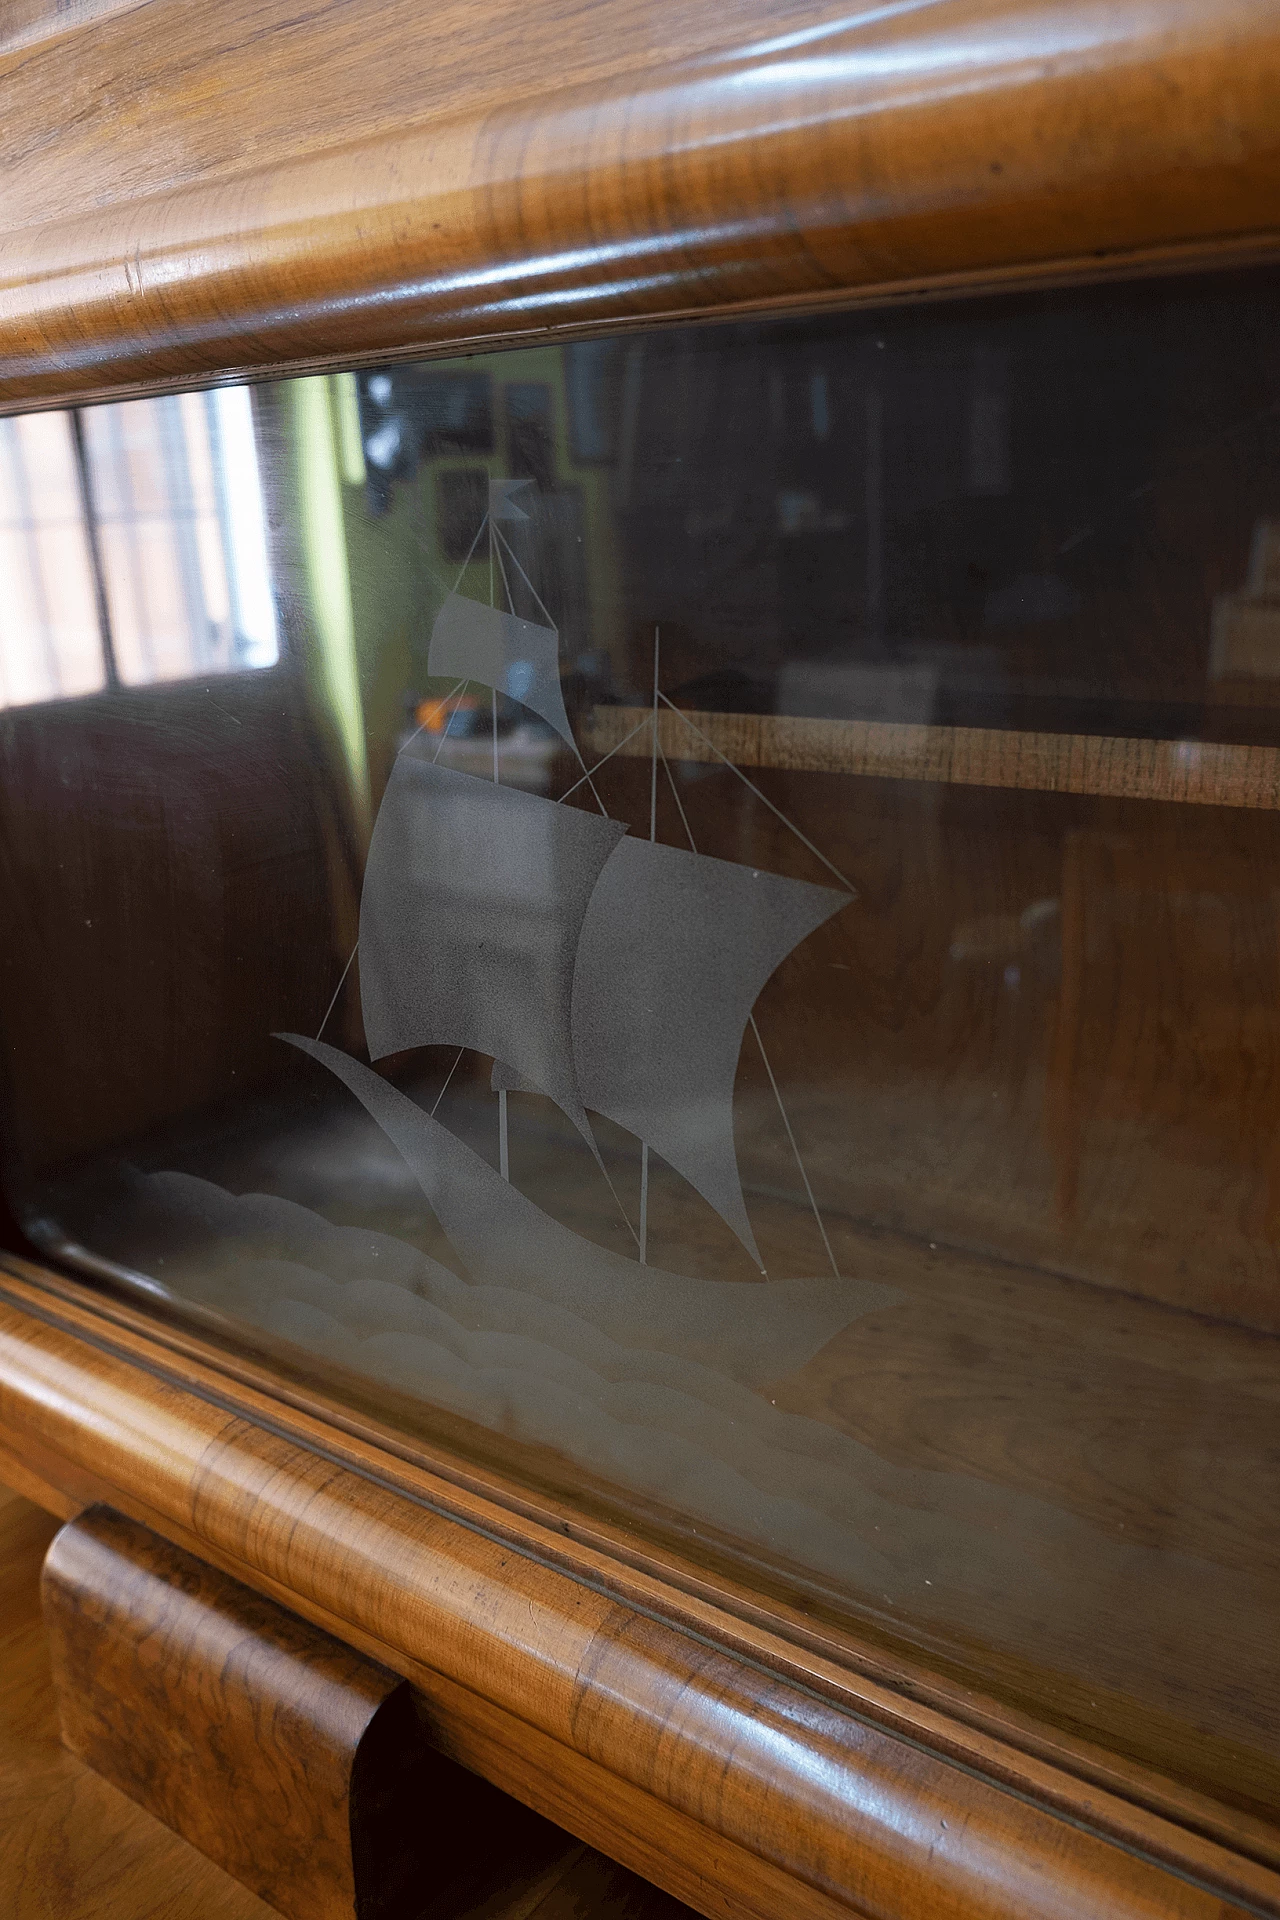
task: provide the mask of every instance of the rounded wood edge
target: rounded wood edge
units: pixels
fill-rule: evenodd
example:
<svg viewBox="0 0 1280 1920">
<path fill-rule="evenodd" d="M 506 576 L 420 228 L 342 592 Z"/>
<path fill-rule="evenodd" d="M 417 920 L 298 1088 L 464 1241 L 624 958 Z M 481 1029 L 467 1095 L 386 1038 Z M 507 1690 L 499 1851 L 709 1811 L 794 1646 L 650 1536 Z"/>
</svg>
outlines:
<svg viewBox="0 0 1280 1920">
<path fill-rule="evenodd" d="M 124 1337 L 124 1355 L 165 1353 L 164 1364 L 179 1383 L 194 1375 L 250 1389 L 256 1409 L 265 1408 L 299 1435 L 305 1444 L 319 1442 L 358 1468 L 399 1479 L 411 1495 L 423 1490 L 468 1520 L 476 1514 L 519 1546 L 536 1538 L 539 1552 L 574 1577 L 589 1577 L 625 1602 L 660 1608 L 681 1630 L 710 1633 L 745 1659 L 760 1659 L 854 1712 L 870 1712 L 891 1731 L 918 1738 L 1016 1791 L 1030 1790 L 1068 1817 L 1098 1822 L 1101 1808 L 1141 1809 L 1280 1872 L 1280 1833 L 1247 1815 L 947 1676 L 927 1664 L 927 1651 L 913 1655 L 818 1621 L 811 1614 L 700 1565 L 546 1492 L 541 1493 L 424 1438 L 412 1438 L 315 1388 L 288 1380 L 267 1361 L 240 1352 L 232 1325 L 197 1309 L 191 1326 L 167 1322 L 73 1276 L 0 1253 L 0 1271 L 21 1304 L 46 1310 L 52 1293 L 62 1303 L 71 1329 L 99 1338 L 105 1319 Z M 67 1249 L 67 1257 L 115 1288 L 123 1276 L 82 1249 Z M 1132 1826 L 1132 1811 L 1115 1834 L 1125 1844 L 1149 1844 Z M 1097 1787 L 1107 1798 L 1097 1806 L 1084 1796 Z M 1047 1765 L 1029 1783 L 1028 1763 Z"/>
<path fill-rule="evenodd" d="M 354 99 L 343 145 L 160 190 L 156 159 L 137 198 L 94 205 L 90 181 L 69 193 L 85 210 L 10 230 L 0 260 L 0 405 L 365 357 L 515 343 L 567 331 L 843 300 L 938 282 L 1080 267 L 1146 252 L 1266 244 L 1280 200 L 1280 17 L 1267 0 L 1114 0 L 1063 9 L 1047 0 L 947 0 L 875 23 L 819 23 L 820 36 L 644 67 L 594 86 L 544 72 L 498 105 L 351 137 L 363 109 L 372 125 L 377 102 Z M 118 63 L 140 16 L 124 13 L 75 36 L 75 61 Z M 216 118 L 222 49 L 213 34 L 193 58 L 192 113 Z M 302 60 L 322 23 L 282 39 L 271 88 L 288 87 L 288 61 Z M 40 204 L 42 157 L 28 158 L 31 206 Z M 263 32 L 282 27 L 283 0 L 271 0 Z"/>
<path fill-rule="evenodd" d="M 1280 1915 L 1280 1876 L 1255 1860 L 1111 1795 L 850 1674 L 823 1691 L 796 1673 L 794 1653 L 760 1635 L 744 1650 L 740 1625 L 633 1575 L 630 1597 L 609 1586 L 604 1558 L 580 1550 L 576 1572 L 557 1562 L 564 1540 L 421 1472 L 410 1487 L 392 1459 L 341 1459 L 319 1423 L 298 1415 L 284 1432 L 279 1407 L 188 1359 L 175 1379 L 172 1353 L 110 1326 L 40 1296 L 38 1288 L 7 1281 L 0 1309 L 0 1448 L 70 1500 L 104 1500 L 332 1630 L 432 1692 L 442 1745 L 462 1752 L 486 1712 L 570 1777 L 576 1768 L 668 1815 L 681 1831 L 753 1858 L 796 1894 L 781 1911 L 911 1911 L 1028 1920 L 1070 1911 L 1208 1918 L 1230 1905 Z"/>
<path fill-rule="evenodd" d="M 1280 227 L 1223 239 L 1062 257 L 1018 266 L 911 277 L 853 287 L 727 303 L 677 307 L 660 314 L 622 315 L 606 321 L 558 317 L 554 324 L 489 333 L 448 332 L 389 346 L 362 345 L 359 329 L 343 336 L 339 345 L 287 359 L 266 357 L 237 363 L 233 358 L 179 367 L 169 354 L 147 355 L 122 373 L 111 364 L 89 364 L 66 375 L 57 371 L 35 391 L 9 381 L 0 359 L 0 417 L 209 389 L 216 385 L 257 384 L 329 373 L 495 354 L 524 347 L 606 338 L 622 339 L 660 327 L 701 327 L 734 322 L 758 322 L 986 298 L 1261 267 L 1280 261 Z"/>
</svg>

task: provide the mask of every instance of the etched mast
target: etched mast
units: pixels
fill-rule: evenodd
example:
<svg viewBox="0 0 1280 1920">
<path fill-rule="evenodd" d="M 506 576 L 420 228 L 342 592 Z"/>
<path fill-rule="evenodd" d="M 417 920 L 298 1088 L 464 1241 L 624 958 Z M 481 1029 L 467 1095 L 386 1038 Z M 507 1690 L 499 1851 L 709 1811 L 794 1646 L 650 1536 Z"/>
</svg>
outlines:
<svg viewBox="0 0 1280 1920">
<path fill-rule="evenodd" d="M 650 844 L 656 844 L 656 814 L 660 664 L 660 627 L 655 623 L 654 642 L 653 701 L 651 726 Z M 645 1138 L 642 1142 L 639 1240 L 639 1264 L 646 1265 L 649 1170 L 649 1143 Z"/>
<path fill-rule="evenodd" d="M 428 672 L 443 675 L 460 670 L 466 680 L 491 687 L 493 783 L 500 783 L 497 699 L 499 688 L 542 717 L 575 748 L 560 688 L 558 630 L 516 617 L 507 587 L 508 612 L 496 609 L 497 522 L 526 522 L 529 516 L 514 502 L 514 494 L 532 484 L 526 479 L 489 479 L 487 511 L 476 537 L 488 530 L 489 609 L 454 592 L 450 594 L 434 621 L 428 657 Z M 509 1179 L 509 1150 L 507 1086 L 498 1084 L 499 1162 L 503 1178 Z"/>
<path fill-rule="evenodd" d="M 509 1156 L 507 1090 L 503 1087 L 499 1092 L 499 1156 L 500 1172 L 503 1179 L 509 1180 Z M 489 483 L 489 504 L 486 519 L 488 532 L 490 591 L 490 607 L 495 607 L 495 503 L 493 481 Z M 494 785 L 500 784 L 499 761 L 497 691 L 495 686 L 491 691 L 491 712 L 493 775 Z M 520 509 L 512 507 L 510 511 L 524 517 Z"/>
</svg>

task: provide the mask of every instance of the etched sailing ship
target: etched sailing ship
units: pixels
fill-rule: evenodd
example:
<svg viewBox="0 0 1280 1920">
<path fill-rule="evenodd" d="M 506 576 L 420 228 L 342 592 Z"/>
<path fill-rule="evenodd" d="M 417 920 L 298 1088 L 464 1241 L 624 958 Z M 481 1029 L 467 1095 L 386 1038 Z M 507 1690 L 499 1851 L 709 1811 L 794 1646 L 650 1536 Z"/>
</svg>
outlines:
<svg viewBox="0 0 1280 1920">
<path fill-rule="evenodd" d="M 568 1116 L 604 1171 L 590 1116 L 603 1115 L 638 1138 L 642 1153 L 637 1255 L 646 1275 L 703 1291 L 705 1285 L 647 1267 L 648 1156 L 652 1149 L 712 1206 L 763 1272 L 745 1202 L 734 1142 L 734 1081 L 757 996 L 777 967 L 808 935 L 848 903 L 852 894 L 657 842 L 658 695 L 656 641 L 649 837 L 641 840 L 609 815 L 529 793 L 500 779 L 496 723 L 498 693 L 538 714 L 583 764 L 583 785 L 595 791 L 569 722 L 561 689 L 558 632 L 501 529 L 504 522 L 527 517 L 512 497 L 525 482 L 495 481 L 472 552 L 486 528 L 509 608 L 450 593 L 433 623 L 427 671 L 494 691 L 494 778 L 439 764 L 440 746 L 420 731 L 397 757 L 373 830 L 362 892 L 358 945 L 363 1022 L 371 1061 L 424 1045 L 449 1045 L 491 1056 L 500 1117 L 500 1172 L 379 1074 L 321 1040 L 281 1035 L 325 1064 L 354 1093 L 406 1159 L 459 1256 L 473 1276 L 561 1297 L 585 1285 L 612 1288 L 638 1265 L 575 1233 L 533 1204 L 508 1179 L 506 1103 L 509 1089 L 545 1094 Z M 519 571 L 546 624 L 515 614 L 507 563 Z M 799 1280 L 746 1291 L 777 1295 L 831 1284 Z"/>
</svg>

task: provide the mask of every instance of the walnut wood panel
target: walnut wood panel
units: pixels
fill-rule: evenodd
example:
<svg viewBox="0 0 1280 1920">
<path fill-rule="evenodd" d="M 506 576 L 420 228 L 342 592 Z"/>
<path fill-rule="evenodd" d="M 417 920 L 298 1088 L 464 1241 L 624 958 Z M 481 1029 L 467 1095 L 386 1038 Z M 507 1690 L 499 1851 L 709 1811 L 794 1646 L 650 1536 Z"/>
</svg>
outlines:
<svg viewBox="0 0 1280 1920">
<path fill-rule="evenodd" d="M 261 1920 L 272 1910 L 94 1773 L 62 1746 L 40 1603 L 41 1563 L 57 1524 L 25 1499 L 6 1492 L 8 1463 L 0 1463 L 0 1876 L 6 1920 L 136 1920 L 143 1913 L 157 1920 Z M 492 1793 L 473 1778 L 470 1788 L 490 1800 L 489 1818 L 456 1877 L 432 1877 L 431 1920 L 637 1920 L 682 1920 L 689 1910 L 511 1799 Z"/>
<path fill-rule="evenodd" d="M 13 1087 L 23 1086 L 24 1147 L 36 1164 L 154 1125 L 192 1105 L 225 1096 L 227 1084 L 259 1084 L 271 1074 L 269 1027 L 285 1025 L 289 1007 L 299 1019 L 325 991 L 332 955 L 334 794 L 314 724 L 287 664 L 281 671 L 223 677 L 214 694 L 206 681 L 132 690 L 6 711 L 0 718 L 11 771 L 0 827 L 0 880 L 9 898 L 33 902 L 22 939 L 0 949 L 0 993 L 31 1010 L 8 1055 Z M 202 836 L 203 857 L 194 871 L 174 865 L 165 791 L 170 787 L 185 795 L 182 832 Z M 148 1027 L 143 1011 L 166 1010 L 149 1041 L 134 1044 L 125 1064 L 104 1036 Z M 282 947 L 313 955 L 300 995 L 277 960 Z M 52 1070 L 40 1032 L 76 1036 L 67 1068 Z M 213 702 L 219 723 L 204 753 L 191 749 Z M 89 814 L 107 850 L 103 859 L 84 833 Z M 266 1019 L 259 998 L 267 984 L 276 997 Z"/>
<path fill-rule="evenodd" d="M 672 759 L 802 771 L 858 774 L 881 778 L 1273 810 L 1280 806 L 1280 749 L 1268 746 L 1045 733 L 998 729 L 751 714 L 680 712 L 667 708 L 660 713 L 658 733 L 662 752 Z M 590 741 L 596 752 L 648 758 L 652 736 L 648 709 L 600 706 L 594 710 Z"/>
<path fill-rule="evenodd" d="M 457 343 L 513 340 L 538 331 L 833 298 L 1032 270 L 1083 271 L 1220 244 L 1249 251 L 1274 246 L 1280 165 L 1280 21 L 1268 0 L 1098 0 L 1064 9 L 1045 0 L 953 0 L 850 17 L 830 0 L 757 0 L 725 10 L 681 0 L 599 0 L 591 7 L 455 0 L 427 12 L 405 0 L 331 0 L 301 12 L 280 0 L 232 0 L 214 10 L 158 0 L 149 5 L 71 15 L 66 31 L 0 53 L 7 130 L 0 174 L 0 400 L 11 407 L 134 383 Z"/>
<path fill-rule="evenodd" d="M 271 1909 L 75 1759 L 61 1744 L 39 1604 L 39 1567 L 57 1523 L 0 1483 L 0 1903 L 7 1920 L 88 1920 L 192 1920 L 271 1920 Z"/>
<path fill-rule="evenodd" d="M 64 1525 L 49 1549 L 42 1581 L 43 1607 L 64 1742 L 70 1750 L 282 1913 L 303 1920 L 386 1920 L 418 1912 L 424 1880 L 442 1880 L 492 1818 L 491 1792 L 427 1746 L 405 1682 L 139 1525 L 101 1506 Z"/>
<path fill-rule="evenodd" d="M 705 1606 L 678 1620 L 660 1583 L 634 1578 L 627 1597 L 611 1585 L 607 1558 L 580 1550 L 566 1567 L 563 1541 L 439 1480 L 347 1443 L 345 1461 L 321 1424 L 283 1409 L 189 1361 L 182 1382 L 165 1377 L 165 1353 L 106 1327 L 93 1340 L 13 1304 L 0 1314 L 0 1440 L 80 1498 L 93 1491 L 416 1680 L 443 1746 L 475 1763 L 500 1744 L 511 1786 L 522 1767 L 542 1778 L 541 1797 L 575 1798 L 589 1835 L 620 1853 L 612 1834 L 649 1835 L 654 1877 L 710 1912 L 1028 1916 L 1070 1913 L 1221 1915 L 1238 1901 L 1280 1912 L 1280 1878 L 1254 1861 L 1023 1755 L 811 1657 L 798 1685 L 795 1657 L 760 1633 L 748 1660 L 732 1646 L 743 1630 Z M 1022 1791 L 1011 1795 L 991 1777 L 1012 1762 Z M 1070 1820 L 1050 1809 L 1071 1802 Z"/>
</svg>

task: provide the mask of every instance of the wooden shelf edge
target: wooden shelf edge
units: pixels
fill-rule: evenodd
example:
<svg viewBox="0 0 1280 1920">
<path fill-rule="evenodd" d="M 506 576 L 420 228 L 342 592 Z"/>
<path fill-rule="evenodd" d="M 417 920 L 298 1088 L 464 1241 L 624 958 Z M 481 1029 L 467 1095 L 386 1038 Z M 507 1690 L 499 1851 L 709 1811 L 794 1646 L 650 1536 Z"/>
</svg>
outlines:
<svg viewBox="0 0 1280 1920">
<path fill-rule="evenodd" d="M 410 1485 L 402 1462 L 325 1445 L 325 1427 L 173 1351 L 7 1277 L 0 1307 L 0 1466 L 17 1461 L 31 1490 L 50 1489 L 59 1512 L 102 1499 L 394 1667 L 425 1693 L 442 1747 L 544 1810 L 579 1805 L 581 1836 L 618 1854 L 625 1830 L 632 1864 L 698 1905 L 744 1916 L 930 1911 L 1036 1920 L 1084 1900 L 1083 1910 L 1221 1920 L 1222 1904 L 1280 1915 L 1280 1876 L 1251 1857 L 1077 1779 L 854 1676 L 844 1676 L 844 1702 L 797 1677 L 794 1660 L 760 1634 L 747 1654 L 738 1624 L 633 1576 L 629 1598 L 610 1587 L 602 1557 L 580 1549 L 566 1566 L 563 1538 L 420 1472 Z"/>
<path fill-rule="evenodd" d="M 675 710 L 661 712 L 658 727 L 661 750 L 669 759 L 803 772 L 829 772 L 892 779 L 1211 806 L 1272 810 L 1280 809 L 1280 749 L 1270 746 L 863 720 Z M 647 758 L 651 751 L 650 708 L 596 706 L 586 742 L 596 754 Z"/>
<path fill-rule="evenodd" d="M 222 8 L 203 36 L 177 21 L 178 0 L 109 14 L 33 55 L 0 56 L 0 72 L 21 59 L 22 138 L 0 204 L 10 209 L 0 272 L 0 406 L 284 366 L 545 337 L 549 331 L 829 301 L 962 275 L 972 279 L 1182 248 L 1266 245 L 1280 197 L 1280 22 L 1268 0 L 1132 0 L 1064 10 L 1044 0 L 954 0 L 870 23 L 813 19 L 811 30 L 779 41 L 762 6 L 747 6 L 720 43 L 683 46 L 674 6 L 659 7 L 643 33 L 629 0 L 602 0 L 597 32 L 615 26 L 621 54 L 603 80 L 566 57 L 530 71 L 507 15 L 493 20 L 492 85 L 413 124 L 386 127 L 379 113 L 390 41 L 430 48 L 430 28 L 405 0 L 382 0 L 367 57 L 350 58 L 341 132 L 326 146 L 300 127 L 290 153 L 289 76 L 317 69 L 326 57 L 326 9 L 300 25 L 281 0 L 254 8 L 263 95 L 240 99 L 238 111 L 270 119 L 272 156 L 257 169 L 222 159 L 173 182 L 163 88 L 138 101 L 129 159 L 130 195 L 113 196 L 30 132 L 43 112 L 60 128 L 77 100 L 82 139 L 97 125 L 109 155 L 114 112 L 170 20 L 186 35 L 181 94 L 193 151 L 225 148 L 223 81 L 236 30 Z M 677 53 L 660 58 L 667 24 Z"/>
</svg>

